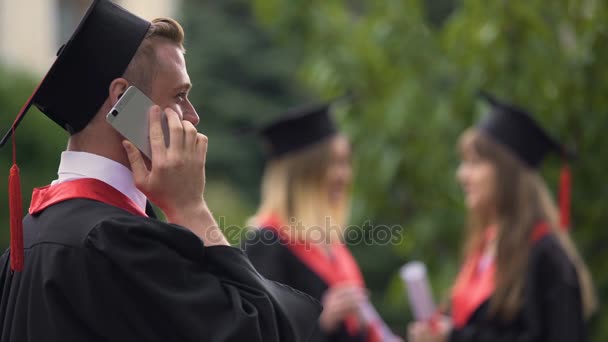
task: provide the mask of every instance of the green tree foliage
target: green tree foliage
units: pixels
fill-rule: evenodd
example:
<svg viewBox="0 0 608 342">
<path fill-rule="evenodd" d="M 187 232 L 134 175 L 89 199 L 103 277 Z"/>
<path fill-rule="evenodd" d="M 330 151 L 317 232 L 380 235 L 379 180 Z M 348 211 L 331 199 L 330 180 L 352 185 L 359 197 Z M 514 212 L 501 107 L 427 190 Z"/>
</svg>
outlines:
<svg viewBox="0 0 608 342">
<path fill-rule="evenodd" d="M 190 75 L 194 85 L 190 97 L 201 118 L 199 130 L 209 136 L 208 171 L 211 179 L 223 179 L 240 185 L 250 201 L 257 201 L 257 188 L 262 169 L 263 157 L 255 134 L 249 130 L 269 120 L 302 98 L 303 94 L 295 85 L 293 71 L 297 65 L 298 58 L 293 49 L 277 47 L 255 21 L 247 0 L 210 1 L 187 0 L 183 2 L 181 21 L 186 33 L 187 62 Z"/>
<path fill-rule="evenodd" d="M 62 129 L 41 113 L 35 108 L 31 108 L 16 132 L 17 154 L 17 162 L 20 168 L 24 214 L 28 210 L 32 188 L 46 185 L 56 177 L 59 154 L 64 147 L 67 134 Z M 20 72 L 10 71 L 0 67 L 0 126 L 3 134 L 10 126 L 21 108 L 35 88 L 36 84 L 31 77 Z M 3 176 L 0 181 L 0 246 L 3 250 L 9 243 L 8 190 L 8 180 L 9 170 L 12 164 L 12 153 L 11 140 L 0 151 L 0 172 Z"/>
<path fill-rule="evenodd" d="M 528 108 L 554 135 L 578 149 L 579 157 L 573 166 L 573 236 L 591 268 L 600 297 L 608 295 L 608 273 L 602 263 L 608 256 L 603 244 L 608 240 L 608 234 L 603 228 L 608 222 L 605 206 L 608 188 L 603 178 L 604 169 L 608 164 L 608 154 L 603 151 L 608 141 L 608 108 L 606 78 L 608 3 L 594 0 L 522 1 L 443 1 L 442 9 L 454 7 L 450 15 L 429 15 L 429 5 L 437 5 L 436 1 L 406 0 L 367 1 L 354 0 L 254 0 L 256 14 L 281 41 L 288 46 L 296 45 L 304 58 L 297 72 L 303 83 L 324 97 L 348 92 L 354 95 L 353 103 L 338 114 L 355 147 L 356 177 L 353 224 L 370 220 L 374 224 L 399 224 L 405 226 L 404 241 L 396 246 L 353 246 L 381 312 L 402 331 L 409 314 L 396 273 L 397 266 L 411 259 L 422 259 L 428 264 L 436 294 L 444 300 L 457 270 L 464 215 L 462 196 L 453 179 L 458 161 L 455 146 L 460 133 L 474 122 L 487 109 L 476 100 L 476 92 L 482 88 Z M 602 341 L 608 339 L 608 313 L 603 309 L 594 319 L 592 341 Z M 557 190 L 558 159 L 552 159 L 542 171 L 551 187 Z"/>
</svg>

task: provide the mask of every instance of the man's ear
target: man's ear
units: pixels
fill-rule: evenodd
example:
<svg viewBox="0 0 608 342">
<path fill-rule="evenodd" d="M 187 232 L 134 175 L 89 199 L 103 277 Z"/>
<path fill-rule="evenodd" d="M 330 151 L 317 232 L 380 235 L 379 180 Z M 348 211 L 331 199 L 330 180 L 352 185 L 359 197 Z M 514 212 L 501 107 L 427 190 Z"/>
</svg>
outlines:
<svg viewBox="0 0 608 342">
<path fill-rule="evenodd" d="M 109 98 L 111 106 L 114 106 L 116 103 L 127 89 L 129 87 L 129 83 L 126 79 L 122 78 L 115 78 L 111 83 L 109 87 Z"/>
</svg>

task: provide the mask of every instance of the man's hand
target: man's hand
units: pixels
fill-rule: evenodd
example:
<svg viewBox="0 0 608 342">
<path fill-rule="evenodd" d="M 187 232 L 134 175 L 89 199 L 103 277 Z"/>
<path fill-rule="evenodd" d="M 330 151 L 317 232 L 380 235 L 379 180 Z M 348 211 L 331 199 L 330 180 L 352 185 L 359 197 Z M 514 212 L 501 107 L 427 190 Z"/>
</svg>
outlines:
<svg viewBox="0 0 608 342">
<path fill-rule="evenodd" d="M 123 144 L 128 156 L 136 187 L 142 192 L 165 213 L 169 222 L 175 223 L 190 229 L 202 239 L 206 245 L 227 244 L 226 240 L 219 229 L 207 207 L 203 197 L 205 185 L 205 164 L 208 140 L 206 136 L 197 132 L 196 128 L 190 122 L 181 120 L 176 112 L 167 107 L 166 111 L 169 131 L 169 147 L 165 145 L 164 137 L 161 125 L 161 109 L 157 106 L 153 106 L 149 112 L 150 120 L 150 140 L 152 155 L 150 168 L 147 167 L 143 156 L 133 144 L 125 140 Z"/>
</svg>

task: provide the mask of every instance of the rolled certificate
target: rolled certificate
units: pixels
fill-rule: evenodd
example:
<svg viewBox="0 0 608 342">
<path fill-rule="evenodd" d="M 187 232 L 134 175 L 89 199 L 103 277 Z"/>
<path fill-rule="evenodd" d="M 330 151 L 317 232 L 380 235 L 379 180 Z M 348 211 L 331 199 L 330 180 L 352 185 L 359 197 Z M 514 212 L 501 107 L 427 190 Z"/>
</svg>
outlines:
<svg viewBox="0 0 608 342">
<path fill-rule="evenodd" d="M 436 311 L 436 309 L 427 277 L 427 271 L 424 263 L 417 261 L 413 261 L 402 266 L 400 270 L 400 275 L 406 287 L 410 304 L 414 317 L 418 321 L 428 321 L 432 319 Z"/>
</svg>

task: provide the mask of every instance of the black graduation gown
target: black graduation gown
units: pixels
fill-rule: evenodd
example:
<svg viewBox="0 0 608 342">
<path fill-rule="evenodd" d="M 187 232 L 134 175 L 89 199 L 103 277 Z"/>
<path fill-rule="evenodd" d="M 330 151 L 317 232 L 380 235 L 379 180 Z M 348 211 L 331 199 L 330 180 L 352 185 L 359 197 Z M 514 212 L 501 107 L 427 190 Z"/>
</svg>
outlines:
<svg viewBox="0 0 608 342">
<path fill-rule="evenodd" d="M 278 235 L 275 230 L 264 228 L 250 231 L 247 238 L 242 246 L 251 261 L 258 271 L 265 277 L 287 285 L 310 295 L 316 299 L 321 301 L 323 295 L 328 288 L 328 284 L 307 266 L 280 241 Z M 367 337 L 364 331 L 357 335 L 351 336 L 347 331 L 346 326 L 343 322 L 336 331 L 329 336 L 321 330 L 320 326 L 318 326 L 311 341 L 320 342 L 361 342 L 365 341 Z"/>
<path fill-rule="evenodd" d="M 90 199 L 72 199 L 50 206 L 36 216 L 27 215 L 24 221 L 25 266 L 22 272 L 11 272 L 9 264 L 9 251 L 0 257 L 0 342 L 79 341 L 308 341 L 322 308 L 310 297 L 281 284 L 270 281 L 260 276 L 240 249 L 227 246 L 204 247 L 200 239 L 185 228 L 132 214 L 122 209 Z"/>
<path fill-rule="evenodd" d="M 454 330 L 450 337 L 449 342 L 582 342 L 586 340 L 585 323 L 583 318 L 579 285 L 576 270 L 556 239 L 554 235 L 547 235 L 534 243 L 531 252 L 526 281 L 524 288 L 524 299 L 521 311 L 513 321 L 505 322 L 495 317 L 488 317 L 489 300 L 487 300 L 475 311 L 463 328 Z"/>
</svg>

